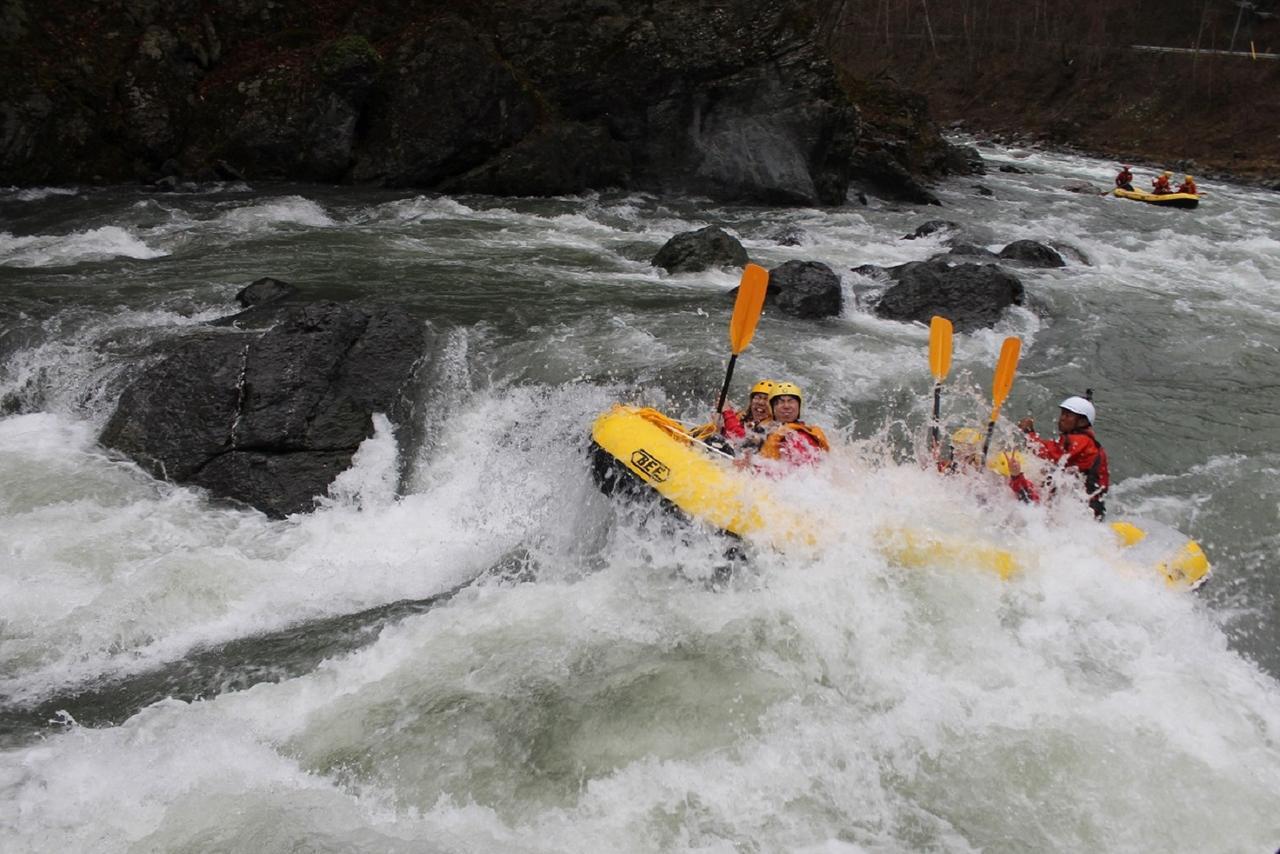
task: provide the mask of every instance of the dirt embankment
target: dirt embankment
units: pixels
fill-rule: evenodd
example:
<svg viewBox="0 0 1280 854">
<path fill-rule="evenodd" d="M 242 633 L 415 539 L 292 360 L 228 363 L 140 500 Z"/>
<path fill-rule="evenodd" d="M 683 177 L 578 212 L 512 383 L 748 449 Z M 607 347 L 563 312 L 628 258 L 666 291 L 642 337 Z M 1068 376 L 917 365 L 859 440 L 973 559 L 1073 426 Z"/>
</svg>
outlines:
<svg viewBox="0 0 1280 854">
<path fill-rule="evenodd" d="M 830 28 L 831 50 L 846 74 L 869 79 L 888 78 L 926 95 L 934 118 L 942 124 L 957 122 L 974 131 L 1029 137 L 1044 143 L 1071 147 L 1128 162 L 1196 172 L 1198 179 L 1231 176 L 1280 189 L 1280 60 L 1266 56 L 1280 54 L 1280 0 L 1259 0 L 1243 5 L 1225 0 L 1086 0 L 1070 4 L 1005 0 L 848 0 L 836 3 Z"/>
</svg>

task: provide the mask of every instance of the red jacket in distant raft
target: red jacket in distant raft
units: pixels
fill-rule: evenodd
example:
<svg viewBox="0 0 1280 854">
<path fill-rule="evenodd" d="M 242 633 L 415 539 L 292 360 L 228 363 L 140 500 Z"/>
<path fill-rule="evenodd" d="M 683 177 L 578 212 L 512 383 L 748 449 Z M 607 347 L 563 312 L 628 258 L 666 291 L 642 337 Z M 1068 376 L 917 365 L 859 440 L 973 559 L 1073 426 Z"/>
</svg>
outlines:
<svg viewBox="0 0 1280 854">
<path fill-rule="evenodd" d="M 1115 177 L 1115 184 L 1117 188 L 1124 189 L 1128 191 L 1133 191 L 1132 183 L 1134 176 L 1127 166 Z"/>
<path fill-rule="evenodd" d="M 1084 475 L 1086 488 L 1089 496 L 1089 506 L 1099 519 L 1105 514 L 1104 494 L 1108 491 L 1110 482 L 1107 456 L 1103 447 L 1099 444 L 1091 427 L 1061 435 L 1057 440 L 1044 439 L 1032 431 L 1026 435 L 1033 451 L 1039 456 L 1054 463 L 1062 463 L 1066 469 L 1074 469 Z"/>
<path fill-rule="evenodd" d="M 1161 195 L 1164 194 L 1170 194 L 1172 190 L 1167 176 L 1161 175 L 1152 180 L 1153 188 L 1153 194 Z"/>
<path fill-rule="evenodd" d="M 1188 178 L 1180 184 L 1176 190 L 1177 193 L 1182 193 L 1194 195 L 1198 195 L 1198 189 L 1193 179 Z"/>
</svg>

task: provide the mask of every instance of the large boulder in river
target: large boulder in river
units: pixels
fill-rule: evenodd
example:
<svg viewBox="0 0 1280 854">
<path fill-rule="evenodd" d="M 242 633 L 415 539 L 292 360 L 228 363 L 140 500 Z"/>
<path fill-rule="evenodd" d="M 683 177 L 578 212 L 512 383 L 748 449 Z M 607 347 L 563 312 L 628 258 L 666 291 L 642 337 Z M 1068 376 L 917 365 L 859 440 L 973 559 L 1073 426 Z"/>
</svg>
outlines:
<svg viewBox="0 0 1280 854">
<path fill-rule="evenodd" d="M 934 314 L 949 318 L 959 332 L 993 326 L 1007 307 L 1024 303 L 1024 287 L 1018 278 L 997 265 L 983 264 L 949 264 L 944 260 L 935 260 L 903 264 L 883 271 L 896 283 L 883 294 L 874 309 L 878 316 L 892 320 L 928 322 Z M 869 268 L 858 268 L 868 274 Z"/>
<path fill-rule="evenodd" d="M 267 331 L 204 333 L 182 341 L 126 388 L 100 439 L 103 444 L 127 454 L 155 476 L 205 487 L 215 496 L 246 502 L 275 518 L 306 511 L 349 464 L 358 445 L 373 433 L 373 413 L 384 412 L 395 420 L 407 413 L 406 395 L 424 350 L 426 327 L 399 308 L 367 308 L 327 302 L 287 306 L 283 320 Z"/>
<path fill-rule="evenodd" d="M 677 234 L 668 240 L 653 258 L 651 264 L 672 273 L 700 272 L 716 267 L 743 267 L 750 261 L 746 250 L 737 239 L 717 226 L 708 226 L 698 230 Z"/>
<path fill-rule="evenodd" d="M 840 315 L 843 301 L 840 277 L 828 266 L 819 261 L 789 261 L 771 270 L 766 300 L 784 313 L 796 317 L 809 319 Z"/>
</svg>

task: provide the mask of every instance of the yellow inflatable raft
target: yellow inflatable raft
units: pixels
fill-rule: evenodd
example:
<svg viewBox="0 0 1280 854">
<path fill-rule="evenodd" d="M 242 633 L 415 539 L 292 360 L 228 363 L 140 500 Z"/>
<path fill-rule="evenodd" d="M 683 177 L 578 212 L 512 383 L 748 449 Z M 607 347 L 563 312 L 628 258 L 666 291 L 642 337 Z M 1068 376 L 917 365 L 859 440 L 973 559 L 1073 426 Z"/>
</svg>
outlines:
<svg viewBox="0 0 1280 854">
<path fill-rule="evenodd" d="M 666 505 L 689 517 L 736 536 L 777 548 L 816 545 L 812 521 L 774 500 L 758 476 L 734 469 L 726 455 L 692 438 L 681 424 L 655 409 L 618 405 L 597 418 L 592 429 L 593 474 L 604 493 L 649 496 L 656 493 Z M 875 539 L 876 549 L 897 564 L 909 566 L 948 565 L 979 567 L 1007 578 L 1021 570 L 1021 563 L 1011 551 L 983 542 L 917 529 L 878 530 Z M 1161 529 L 1158 536 L 1149 536 L 1156 523 L 1134 520 L 1112 523 L 1119 543 L 1139 565 L 1154 566 L 1172 587 L 1195 588 L 1204 582 L 1212 569 L 1198 544 L 1171 529 Z"/>
<path fill-rule="evenodd" d="M 1139 191 L 1130 191 L 1117 188 L 1112 192 L 1116 197 L 1138 201 L 1161 206 L 1188 209 L 1197 208 L 1200 198 L 1199 194 L 1176 193 L 1156 194 Z"/>
</svg>

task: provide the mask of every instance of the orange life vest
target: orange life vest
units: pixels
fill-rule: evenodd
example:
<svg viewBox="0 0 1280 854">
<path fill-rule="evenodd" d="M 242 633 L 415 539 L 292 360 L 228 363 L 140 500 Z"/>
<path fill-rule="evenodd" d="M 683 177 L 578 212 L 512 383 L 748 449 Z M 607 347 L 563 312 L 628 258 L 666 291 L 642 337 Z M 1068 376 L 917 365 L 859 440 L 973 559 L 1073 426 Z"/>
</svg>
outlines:
<svg viewBox="0 0 1280 854">
<path fill-rule="evenodd" d="M 765 440 L 760 450 L 760 456 L 771 459 L 783 460 L 783 447 L 789 444 L 794 448 L 818 449 L 825 452 L 830 450 L 830 445 L 823 431 L 816 426 L 797 421 L 784 424 L 771 432 Z M 788 437 L 796 436 L 788 444 Z M 797 440 L 804 445 L 793 445 Z M 797 462 L 804 460 L 788 460 Z"/>
</svg>

